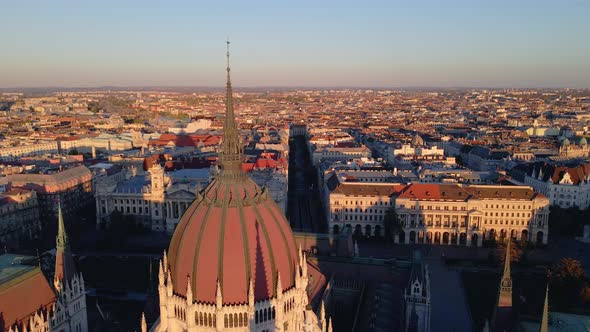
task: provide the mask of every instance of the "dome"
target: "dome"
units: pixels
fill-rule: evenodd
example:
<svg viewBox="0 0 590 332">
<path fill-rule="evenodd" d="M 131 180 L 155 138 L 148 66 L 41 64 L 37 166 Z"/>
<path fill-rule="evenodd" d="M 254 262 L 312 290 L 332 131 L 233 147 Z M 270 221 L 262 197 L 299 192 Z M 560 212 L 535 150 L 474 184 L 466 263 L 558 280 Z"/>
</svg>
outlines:
<svg viewBox="0 0 590 332">
<path fill-rule="evenodd" d="M 569 139 L 565 138 L 562 143 L 562 146 L 569 146 L 570 144 L 570 143 Z"/>
<path fill-rule="evenodd" d="M 249 283 L 252 278 L 256 302 L 274 297 L 279 272 L 283 291 L 295 286 L 295 272 L 298 257 L 294 237 L 288 222 L 280 209 L 268 194 L 246 176 L 237 181 L 229 181 L 221 176 L 210 184 L 202 193 L 202 198 L 195 200 L 182 217 L 172 238 L 168 256 L 175 293 L 186 296 L 187 276 L 191 278 L 193 298 L 198 302 L 215 303 L 217 282 L 219 280 L 222 292 L 224 304 L 248 303 Z"/>
<path fill-rule="evenodd" d="M 579 145 L 582 146 L 583 146 L 587 145 L 587 141 L 586 138 L 582 137 L 579 141 Z"/>
</svg>

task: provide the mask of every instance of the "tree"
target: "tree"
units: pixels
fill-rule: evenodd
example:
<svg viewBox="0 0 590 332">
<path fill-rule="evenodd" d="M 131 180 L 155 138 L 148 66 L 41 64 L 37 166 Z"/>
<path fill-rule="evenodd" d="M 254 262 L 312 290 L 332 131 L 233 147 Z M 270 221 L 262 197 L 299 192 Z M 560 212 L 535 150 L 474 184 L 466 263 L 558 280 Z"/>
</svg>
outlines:
<svg viewBox="0 0 590 332">
<path fill-rule="evenodd" d="M 559 262 L 554 265 L 551 271 L 550 280 L 551 303 L 557 308 L 563 309 L 579 303 L 583 301 L 584 290 L 587 286 L 586 278 L 584 270 L 580 261 L 570 258 L 562 258 Z"/>
<path fill-rule="evenodd" d="M 78 150 L 74 148 L 75 149 L 71 149 L 68 153 L 70 155 L 77 155 L 79 154 Z"/>
<path fill-rule="evenodd" d="M 386 210 L 384 217 L 384 222 L 385 236 L 387 241 L 392 241 L 393 235 L 401 232 L 402 228 L 399 218 L 395 210 L 395 206 L 393 206 Z"/>
<path fill-rule="evenodd" d="M 510 250 L 510 259 L 512 263 L 517 263 L 522 261 L 525 257 L 525 252 L 523 247 L 520 242 L 515 241 L 511 241 Z M 501 266 L 503 262 L 504 264 L 508 240 L 504 241 L 498 241 L 497 246 L 494 251 L 493 258 L 495 263 Z"/>
</svg>

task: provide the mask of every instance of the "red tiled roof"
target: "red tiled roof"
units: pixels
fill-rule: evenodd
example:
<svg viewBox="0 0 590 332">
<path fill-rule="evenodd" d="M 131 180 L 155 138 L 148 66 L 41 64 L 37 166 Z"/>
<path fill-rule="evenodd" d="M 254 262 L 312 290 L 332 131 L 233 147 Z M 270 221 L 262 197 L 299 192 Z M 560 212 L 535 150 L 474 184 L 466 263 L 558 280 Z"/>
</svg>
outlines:
<svg viewBox="0 0 590 332">
<path fill-rule="evenodd" d="M 293 235 L 288 222 L 275 202 L 252 181 L 248 177 L 230 184 L 222 179 L 215 179 L 204 191 L 205 199 L 195 200 L 182 217 L 173 236 L 169 250 L 169 261 L 175 293 L 186 295 L 187 277 L 190 275 L 194 298 L 200 302 L 215 303 L 217 283 L 219 279 L 224 304 L 248 303 L 249 282 L 253 279 L 255 301 L 265 300 L 275 296 L 278 273 L 280 273 L 283 289 L 294 287 L 297 262 L 298 257 Z"/>
<path fill-rule="evenodd" d="M 150 140 L 148 145 L 155 146 L 163 146 L 168 145 L 171 141 L 176 146 L 180 147 L 197 146 L 203 145 L 208 146 L 218 145 L 222 137 L 219 136 L 207 134 L 178 135 L 170 133 L 166 133 L 161 135 L 158 139 Z"/>
<path fill-rule="evenodd" d="M 4 323 L 4 329 L 7 330 L 14 324 L 27 323 L 28 318 L 40 310 L 47 310 L 56 300 L 55 294 L 41 270 L 37 267 L 30 270 L 12 279 L 0 284 L 0 326 Z"/>
</svg>

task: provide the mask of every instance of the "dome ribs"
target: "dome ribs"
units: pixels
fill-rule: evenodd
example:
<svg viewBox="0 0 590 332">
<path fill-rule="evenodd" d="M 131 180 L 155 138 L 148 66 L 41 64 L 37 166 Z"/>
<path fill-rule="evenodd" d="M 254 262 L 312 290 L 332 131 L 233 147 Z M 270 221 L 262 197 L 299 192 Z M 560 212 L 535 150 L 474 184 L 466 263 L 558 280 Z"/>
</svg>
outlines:
<svg viewBox="0 0 590 332">
<path fill-rule="evenodd" d="M 221 224 L 218 222 L 221 217 L 221 212 L 219 208 L 214 205 L 210 205 L 211 210 L 206 218 L 202 222 L 199 233 L 199 240 L 192 255 L 199 260 L 195 262 L 193 271 L 198 271 L 198 269 L 218 271 L 217 266 L 219 260 L 217 256 L 218 251 L 208 252 L 210 248 L 216 248 L 219 244 L 219 237 L 214 235 L 219 233 Z M 217 282 L 217 273 L 213 274 L 209 273 L 195 273 L 195 285 L 193 286 L 196 290 L 196 300 L 204 302 L 211 303 L 215 303 L 215 286 Z M 202 250 L 205 250 L 206 254 L 202 254 Z M 185 252 L 191 252 L 187 250 Z"/>
<path fill-rule="evenodd" d="M 184 221 L 177 227 L 178 232 L 174 232 L 173 236 L 171 240 L 171 244 L 178 244 L 175 246 L 171 246 L 168 252 L 169 262 L 169 266 L 164 267 L 169 270 L 170 266 L 175 266 L 176 262 L 176 253 L 179 251 L 183 244 L 185 236 L 185 231 L 188 227 L 190 223 L 183 220 L 190 220 L 193 218 L 194 214 L 198 212 L 198 208 L 201 202 L 193 202 L 189 207 L 182 217 L 190 212 L 190 216 L 188 219 L 180 218 Z M 174 280 L 178 277 L 175 273 Z M 178 240 L 175 239 L 178 238 Z"/>
<path fill-rule="evenodd" d="M 285 247 L 284 249 L 287 255 L 289 271 L 288 282 L 290 284 L 295 281 L 293 279 L 294 277 L 294 269 L 295 263 L 292 256 L 291 257 L 291 252 L 289 247 L 288 242 L 284 233 L 282 226 L 269 206 L 265 205 L 264 207 L 272 217 L 273 221 L 279 232 L 283 241 Z M 280 289 L 287 289 L 282 284 Z M 273 256 L 276 253 L 272 252 Z"/>
<path fill-rule="evenodd" d="M 248 280 L 246 272 L 246 266 L 244 261 L 243 244 L 243 239 L 239 214 L 239 210 L 236 208 L 227 209 L 225 220 L 225 231 L 223 240 L 224 250 L 224 255 L 222 263 L 223 273 L 219 277 L 222 282 L 224 293 L 224 303 L 239 304 L 243 304 L 247 302 Z"/>
<path fill-rule="evenodd" d="M 261 216 L 259 211 L 257 205 L 253 205 L 253 210 L 256 215 L 256 225 L 260 226 L 265 241 L 270 262 L 271 274 L 272 276 L 271 285 L 276 285 L 276 266 L 274 258 L 274 253 L 268 232 L 265 223 L 259 221 L 265 220 Z M 272 297 L 274 292 L 273 287 L 270 287 L 268 293 L 269 297 Z M 258 232 L 258 227 L 257 230 Z M 258 238 L 258 233 L 257 236 Z"/>
<path fill-rule="evenodd" d="M 199 235 L 197 238 L 197 243 L 195 246 L 195 255 L 193 258 L 193 266 L 191 271 L 196 271 L 197 266 L 199 258 L 199 252 L 201 248 L 201 242 L 203 238 L 203 232 L 204 234 L 206 224 L 210 214 L 212 205 L 208 205 L 207 210 L 199 228 Z M 193 280 L 192 284 L 193 288 L 193 295 L 194 299 L 198 299 L 198 295 L 199 289 L 197 286 L 197 277 L 195 273 L 190 276 Z M 187 220 L 193 220 L 192 219 Z"/>
<path fill-rule="evenodd" d="M 238 208 L 240 223 L 242 239 L 242 243 L 244 252 L 244 257 L 246 270 L 246 274 L 248 282 L 252 279 L 252 274 L 250 260 L 250 256 L 248 238 L 246 223 L 243 206 L 243 200 L 247 196 L 241 197 L 241 194 L 238 199 Z"/>
<path fill-rule="evenodd" d="M 227 214 L 230 196 L 231 196 L 231 189 L 229 184 L 226 184 L 223 188 L 225 189 L 223 197 L 222 206 L 221 224 L 220 229 L 219 235 L 218 252 L 218 272 L 217 277 L 219 282 L 222 283 L 222 289 L 225 289 L 225 285 L 223 283 L 223 263 L 225 240 L 225 233 L 227 218 Z"/>
</svg>

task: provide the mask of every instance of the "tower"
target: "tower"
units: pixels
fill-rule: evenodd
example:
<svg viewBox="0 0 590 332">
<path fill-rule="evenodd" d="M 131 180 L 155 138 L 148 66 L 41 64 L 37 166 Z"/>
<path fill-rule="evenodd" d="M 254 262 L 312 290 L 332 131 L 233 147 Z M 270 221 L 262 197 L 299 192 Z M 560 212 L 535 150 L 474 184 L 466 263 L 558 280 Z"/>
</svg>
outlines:
<svg viewBox="0 0 590 332">
<path fill-rule="evenodd" d="M 404 293 L 405 331 L 420 332 L 430 332 L 430 285 L 428 268 L 423 262 L 419 251 L 415 251 L 412 263 L 412 267 L 407 287 Z"/>
<path fill-rule="evenodd" d="M 58 202 L 58 233 L 56 237 L 56 256 L 54 280 L 54 286 L 57 297 L 55 312 L 65 311 L 63 315 L 55 315 L 51 320 L 51 330 L 75 332 L 88 332 L 87 320 L 86 299 L 84 280 L 81 273 L 78 273 L 75 267 L 70 248 L 62 213 L 61 204 Z"/>
<path fill-rule="evenodd" d="M 509 238 L 507 243 L 505 259 L 503 272 L 499 287 L 499 290 L 497 302 L 493 316 L 492 323 L 492 331 L 506 331 L 510 330 L 514 322 L 512 308 L 512 284 L 510 264 L 511 256 L 511 239 Z"/>
<path fill-rule="evenodd" d="M 152 330 L 158 332 L 195 331 L 293 331 L 324 332 L 332 328 L 325 318 L 323 329 L 317 315 L 310 309 L 307 291 L 309 280 L 307 259 L 297 246 L 289 224 L 281 210 L 264 189 L 257 186 L 242 169 L 242 149 L 240 145 L 233 107 L 229 62 L 229 41 L 227 55 L 226 114 L 224 121 L 224 136 L 219 159 L 220 173 L 197 197 L 182 216 L 175 230 L 168 250 L 160 262 L 158 284 L 160 316 Z"/>
<path fill-rule="evenodd" d="M 151 183 L 152 194 L 159 195 L 163 195 L 165 190 L 164 185 L 165 187 L 164 178 L 164 169 L 158 164 L 160 163 L 154 163 L 150 168 L 149 170 Z"/>
</svg>

